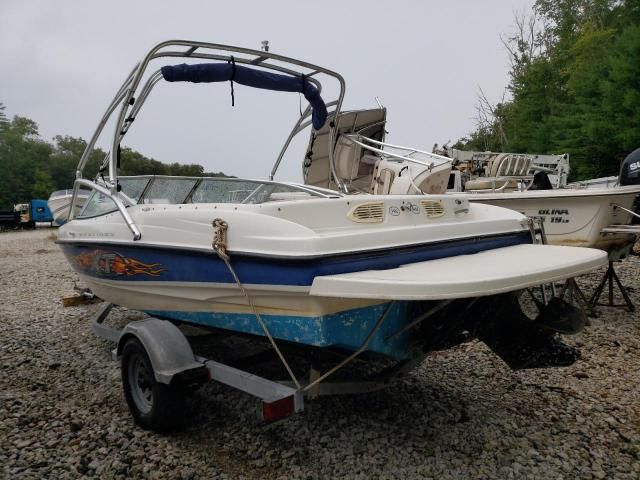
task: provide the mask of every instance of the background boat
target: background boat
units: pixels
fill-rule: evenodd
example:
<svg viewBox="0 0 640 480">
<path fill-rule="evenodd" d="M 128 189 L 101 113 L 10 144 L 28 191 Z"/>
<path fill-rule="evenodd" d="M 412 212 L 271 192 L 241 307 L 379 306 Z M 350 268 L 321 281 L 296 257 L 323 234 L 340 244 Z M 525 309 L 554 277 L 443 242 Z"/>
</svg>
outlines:
<svg viewBox="0 0 640 480">
<path fill-rule="evenodd" d="M 66 189 L 53 192 L 50 196 L 47 202 L 53 216 L 54 222 L 59 225 L 63 224 L 67 221 L 73 193 L 73 189 Z M 78 214 L 81 210 L 88 196 L 88 192 L 80 190 L 77 195 L 73 213 Z"/>
<path fill-rule="evenodd" d="M 637 199 L 640 194 L 640 182 L 630 181 L 625 185 L 613 184 L 575 184 L 567 188 L 566 179 L 570 171 L 569 155 L 542 155 L 486 152 L 465 152 L 457 150 L 441 150 L 430 157 L 433 166 L 438 165 L 448 172 L 446 181 L 438 168 L 429 169 L 429 153 L 403 146 L 403 155 L 393 155 L 393 145 L 384 142 L 386 118 L 386 109 L 379 108 L 345 113 L 348 119 L 340 123 L 341 135 L 336 148 L 340 155 L 336 155 L 333 171 L 342 176 L 339 182 L 332 180 L 331 169 L 324 166 L 328 161 L 322 150 L 314 150 L 311 158 L 304 161 L 305 183 L 332 188 L 342 187 L 343 191 L 379 192 L 397 194 L 434 193 L 422 185 L 438 185 L 430 188 L 438 192 L 446 187 L 452 193 L 462 194 L 468 201 L 510 208 L 531 217 L 543 220 L 547 243 L 554 245 L 566 245 L 598 248 L 606 251 L 612 261 L 628 255 L 639 231 L 632 226 Z M 412 158 L 413 152 L 421 152 L 422 166 Z M 549 181 L 542 182 L 542 190 L 535 179 L 537 173 L 544 179 L 551 177 Z M 345 149 L 340 142 L 351 144 Z"/>
</svg>

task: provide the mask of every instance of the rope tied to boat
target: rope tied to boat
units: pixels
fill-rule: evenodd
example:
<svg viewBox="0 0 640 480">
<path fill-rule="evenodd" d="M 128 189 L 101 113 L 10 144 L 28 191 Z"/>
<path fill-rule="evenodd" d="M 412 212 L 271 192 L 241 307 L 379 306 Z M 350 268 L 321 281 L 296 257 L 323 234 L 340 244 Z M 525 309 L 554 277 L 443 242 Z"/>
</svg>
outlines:
<svg viewBox="0 0 640 480">
<path fill-rule="evenodd" d="M 212 243 L 213 249 L 222 261 L 223 260 L 239 288 L 245 297 L 248 304 L 266 336 L 283 364 L 293 382 L 296 386 L 299 390 L 301 386 L 281 351 L 277 345 L 269 330 L 257 309 L 251 297 L 240 281 L 239 277 L 231 264 L 231 258 L 227 251 L 227 239 L 228 223 L 221 218 L 217 218 L 212 221 L 212 225 L 214 229 L 214 237 Z"/>
<path fill-rule="evenodd" d="M 214 238 L 212 244 L 214 251 L 224 260 L 228 261 L 230 258 L 226 251 L 227 235 L 228 223 L 219 218 L 213 220 L 212 225 L 215 230 L 214 233 Z"/>
</svg>

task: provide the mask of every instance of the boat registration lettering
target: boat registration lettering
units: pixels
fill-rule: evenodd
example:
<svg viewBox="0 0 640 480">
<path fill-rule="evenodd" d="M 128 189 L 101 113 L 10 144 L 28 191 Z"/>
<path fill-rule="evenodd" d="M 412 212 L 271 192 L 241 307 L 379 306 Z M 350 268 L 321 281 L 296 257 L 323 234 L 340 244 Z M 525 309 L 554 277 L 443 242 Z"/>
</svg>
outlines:
<svg viewBox="0 0 640 480">
<path fill-rule="evenodd" d="M 538 215 L 546 216 L 550 217 L 549 219 L 550 223 L 569 223 L 570 221 L 568 217 L 569 215 L 569 209 L 538 209 Z"/>
</svg>

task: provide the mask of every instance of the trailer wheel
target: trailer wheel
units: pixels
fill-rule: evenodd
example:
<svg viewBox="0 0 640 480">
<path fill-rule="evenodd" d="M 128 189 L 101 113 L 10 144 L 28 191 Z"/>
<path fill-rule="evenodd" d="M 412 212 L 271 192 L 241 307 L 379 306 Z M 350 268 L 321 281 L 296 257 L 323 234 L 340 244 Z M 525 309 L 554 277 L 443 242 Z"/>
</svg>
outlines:
<svg viewBox="0 0 640 480">
<path fill-rule="evenodd" d="M 178 430 L 184 425 L 185 411 L 186 406 L 183 392 L 174 386 L 159 383 L 155 379 L 151 362 L 145 349 L 139 340 L 135 338 L 130 338 L 123 348 L 121 362 L 121 371 L 124 393 L 131 413 L 136 423 L 142 428 L 160 433 Z"/>
</svg>

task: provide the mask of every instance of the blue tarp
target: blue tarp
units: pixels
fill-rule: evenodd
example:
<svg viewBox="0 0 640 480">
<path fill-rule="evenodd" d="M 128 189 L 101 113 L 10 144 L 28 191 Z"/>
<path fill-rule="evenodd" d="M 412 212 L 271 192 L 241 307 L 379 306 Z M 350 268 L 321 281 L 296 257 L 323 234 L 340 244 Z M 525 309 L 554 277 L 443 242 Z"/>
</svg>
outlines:
<svg viewBox="0 0 640 480">
<path fill-rule="evenodd" d="M 205 64 L 185 64 L 161 67 L 161 72 L 165 80 L 170 82 L 185 81 L 196 83 L 207 82 L 222 82 L 232 80 L 240 84 L 258 88 L 271 90 L 302 93 L 312 106 L 312 125 L 318 131 L 324 124 L 327 117 L 327 110 L 324 102 L 315 86 L 302 77 L 268 72 L 228 63 L 207 63 Z"/>
</svg>

